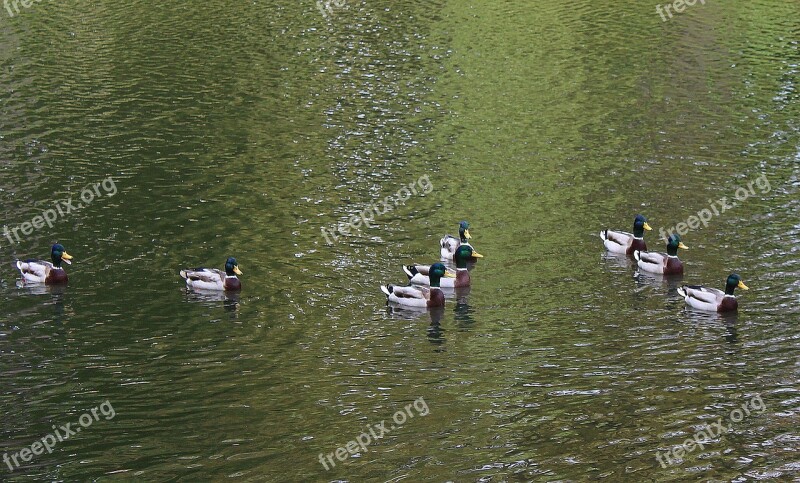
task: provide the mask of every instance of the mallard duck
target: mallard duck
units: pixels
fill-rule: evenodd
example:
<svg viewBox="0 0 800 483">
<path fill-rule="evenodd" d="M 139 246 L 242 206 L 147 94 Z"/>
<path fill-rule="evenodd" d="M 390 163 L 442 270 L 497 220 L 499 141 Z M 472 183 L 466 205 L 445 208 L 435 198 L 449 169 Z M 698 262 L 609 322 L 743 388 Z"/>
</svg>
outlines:
<svg viewBox="0 0 800 483">
<path fill-rule="evenodd" d="M 634 251 L 634 257 L 637 261 L 639 268 L 645 271 L 667 275 L 683 274 L 683 265 L 677 256 L 678 249 L 688 249 L 688 247 L 681 242 L 679 235 L 674 234 L 669 236 L 666 248 L 668 253 Z"/>
<path fill-rule="evenodd" d="M 417 288 L 409 286 L 400 287 L 391 285 L 386 286 L 382 285 L 381 289 L 386 296 L 388 301 L 406 306 L 433 308 L 431 307 L 443 307 L 445 303 L 444 295 L 440 287 L 440 279 L 445 276 L 446 268 L 442 263 L 437 262 L 430 266 L 429 274 L 430 282 L 430 288 L 424 287 Z"/>
<path fill-rule="evenodd" d="M 43 283 L 50 285 L 66 284 L 69 280 L 66 272 L 61 266 L 62 261 L 70 265 L 73 257 L 69 255 L 61 244 L 57 243 L 51 247 L 51 262 L 31 259 L 23 261 L 16 261 L 16 267 L 20 272 L 23 279 L 26 283 Z"/>
<path fill-rule="evenodd" d="M 462 244 L 471 246 L 468 240 L 472 238 L 469 232 L 469 225 L 467 221 L 461 221 L 459 225 L 459 239 L 451 235 L 446 235 L 440 240 L 441 256 L 444 259 L 449 260 L 453 259 L 457 248 Z M 473 248 L 472 259 L 483 258 L 483 256 L 477 253 Z"/>
<path fill-rule="evenodd" d="M 643 238 L 644 234 L 644 230 L 650 230 L 652 229 L 646 221 L 644 216 L 637 214 L 634 221 L 633 230 L 633 234 L 627 232 L 617 231 L 607 229 L 600 232 L 600 237 L 603 239 L 605 247 L 609 252 L 632 255 L 635 250 L 643 251 L 647 251 L 647 247 Z"/>
<path fill-rule="evenodd" d="M 186 280 L 186 284 L 188 288 L 203 290 L 214 290 L 235 291 L 241 289 L 241 282 L 236 275 L 243 275 L 235 258 L 229 257 L 226 262 L 225 267 L 225 272 L 217 269 L 210 269 L 201 267 L 194 269 L 185 269 L 180 271 L 180 275 Z"/>
<path fill-rule="evenodd" d="M 737 288 L 745 290 L 750 289 L 743 282 L 738 274 L 733 273 L 727 278 L 725 291 L 701 286 L 696 286 L 684 285 L 677 289 L 678 294 L 684 297 L 686 303 L 692 307 L 700 310 L 722 312 L 736 311 L 738 307 L 738 303 L 733 291 Z"/>
<path fill-rule="evenodd" d="M 470 274 L 467 268 L 467 263 L 471 260 L 474 249 L 469 245 L 462 245 L 457 248 L 455 255 L 455 259 L 457 268 L 455 276 L 449 271 L 445 274 L 445 278 L 440 278 L 440 287 L 447 288 L 468 287 L 471 283 Z M 402 268 L 409 278 L 410 283 L 422 285 L 430 285 L 429 273 L 431 266 L 427 265 L 409 265 Z"/>
</svg>

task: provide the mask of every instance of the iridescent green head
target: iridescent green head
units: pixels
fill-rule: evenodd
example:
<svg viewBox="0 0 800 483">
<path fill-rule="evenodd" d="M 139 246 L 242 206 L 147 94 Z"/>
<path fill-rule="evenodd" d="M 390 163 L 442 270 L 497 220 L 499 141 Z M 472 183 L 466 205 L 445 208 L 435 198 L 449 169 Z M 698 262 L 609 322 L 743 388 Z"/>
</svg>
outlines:
<svg viewBox="0 0 800 483">
<path fill-rule="evenodd" d="M 733 295 L 736 288 L 740 288 L 744 290 L 749 290 L 749 287 L 746 286 L 739 275 L 735 273 L 731 273 L 727 279 L 726 284 L 726 288 L 725 293 L 728 295 Z"/>
<path fill-rule="evenodd" d="M 429 273 L 430 287 L 440 287 L 440 279 L 445 276 L 446 272 L 446 267 L 442 263 L 438 262 L 430 266 Z"/>
<path fill-rule="evenodd" d="M 678 249 L 688 249 L 688 247 L 682 243 L 680 238 L 678 234 L 673 234 L 668 238 L 667 245 L 667 254 L 673 256 L 677 256 Z"/>
<path fill-rule="evenodd" d="M 68 264 L 71 264 L 71 260 L 73 257 L 66 253 L 64 246 L 59 243 L 57 243 L 52 246 L 51 251 L 51 258 L 52 262 L 55 267 L 61 267 L 62 260 Z"/>
<path fill-rule="evenodd" d="M 474 251 L 470 245 L 460 245 L 456 250 L 454 255 L 454 259 L 456 263 L 457 268 L 467 268 L 467 263 L 472 259 Z"/>
<path fill-rule="evenodd" d="M 459 231 L 460 239 L 462 243 L 467 243 L 467 239 L 471 239 L 471 236 L 469 232 L 469 223 L 466 221 L 461 221 L 459 225 Z"/>
<path fill-rule="evenodd" d="M 227 276 L 231 276 L 242 275 L 242 273 L 238 267 L 237 260 L 233 257 L 229 257 L 226 262 L 225 267 L 225 271 Z"/>
<path fill-rule="evenodd" d="M 648 231 L 652 229 L 647 222 L 645 217 L 640 214 L 637 214 L 634 221 L 633 230 L 633 235 L 638 238 L 642 238 L 644 234 L 644 230 L 648 230 Z"/>
</svg>

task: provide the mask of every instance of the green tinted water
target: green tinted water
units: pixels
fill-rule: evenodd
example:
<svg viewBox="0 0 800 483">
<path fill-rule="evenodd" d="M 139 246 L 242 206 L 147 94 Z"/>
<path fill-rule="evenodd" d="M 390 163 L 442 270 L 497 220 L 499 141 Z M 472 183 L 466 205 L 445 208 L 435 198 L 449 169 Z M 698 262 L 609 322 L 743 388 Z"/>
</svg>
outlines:
<svg viewBox="0 0 800 483">
<path fill-rule="evenodd" d="M 697 5 L 663 23 L 653 4 L 440 2 L 288 2 L 230 4 L 214 1 L 183 4 L 35 3 L 10 18 L 0 9 L 2 224 L 14 228 L 110 176 L 117 192 L 100 191 L 91 202 L 18 240 L 0 239 L 0 373 L 3 377 L 0 452 L 14 454 L 107 400 L 115 411 L 46 453 L 3 475 L 8 480 L 130 480 L 359 481 L 730 480 L 798 478 L 798 245 L 800 241 L 797 4 L 773 1 Z M 598 233 L 603 226 L 629 230 L 635 213 L 644 213 L 655 229 L 646 236 L 651 249 L 661 249 L 657 230 L 675 226 L 763 175 L 770 184 L 682 238 L 691 250 L 680 254 L 688 270 L 682 282 L 639 274 L 629 261 L 604 255 Z M 438 260 L 438 239 L 469 219 L 475 247 L 487 257 L 474 266 L 472 288 L 449 295 L 445 310 L 418 313 L 387 308 L 379 284 L 403 282 L 402 264 Z M 730 271 L 739 272 L 752 290 L 740 294 L 739 315 L 723 317 L 688 311 L 674 290 L 681 282 L 721 286 Z M 75 257 L 66 290 L 19 288 L 12 260 L 45 256 L 56 239 Z M 236 256 L 244 273 L 241 296 L 186 293 L 178 269 L 203 265 L 221 267 L 228 256 Z M 665 469 L 655 457 L 759 395 L 765 403 L 720 437 Z M 426 176 L 431 186 L 330 245 L 321 233 Z M 421 398 L 427 407 L 367 447 L 327 471 L 319 460 L 375 426 Z"/>
</svg>

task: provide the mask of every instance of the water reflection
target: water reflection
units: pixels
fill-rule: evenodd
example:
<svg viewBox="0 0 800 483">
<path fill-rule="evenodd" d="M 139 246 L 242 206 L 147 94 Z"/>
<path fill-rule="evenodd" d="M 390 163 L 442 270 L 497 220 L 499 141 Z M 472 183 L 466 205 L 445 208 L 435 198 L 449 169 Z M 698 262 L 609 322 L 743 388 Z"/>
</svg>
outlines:
<svg viewBox="0 0 800 483">
<path fill-rule="evenodd" d="M 625 254 L 618 254 L 606 251 L 601 254 L 601 259 L 605 264 L 621 268 L 628 268 L 634 265 L 633 260 Z"/>
<path fill-rule="evenodd" d="M 725 340 L 730 343 L 739 343 L 737 328 L 737 324 L 739 316 L 738 312 L 721 313 L 698 310 L 688 306 L 684 306 L 684 314 L 688 321 L 698 326 L 704 326 L 717 327 L 721 324 L 725 327 L 726 331 Z"/>
<path fill-rule="evenodd" d="M 652 288 L 661 288 L 665 286 L 667 287 L 667 294 L 676 294 L 677 288 L 681 286 L 684 278 L 682 274 L 674 275 L 669 275 L 657 274 L 641 270 L 637 270 L 633 276 L 638 288 L 648 286 Z"/>
<path fill-rule="evenodd" d="M 454 307 L 455 321 L 458 323 L 459 327 L 466 327 L 474 324 L 474 320 L 472 316 L 473 310 L 468 303 L 471 287 L 464 287 L 455 289 L 455 309 Z"/>
<path fill-rule="evenodd" d="M 187 289 L 185 293 L 186 300 L 190 302 L 197 302 L 216 307 L 219 302 L 223 302 L 223 309 L 231 314 L 231 318 L 237 318 L 240 305 L 241 292 L 233 292 L 196 289 Z"/>
<path fill-rule="evenodd" d="M 429 342 L 437 346 L 442 346 L 446 342 L 445 331 L 442 327 L 441 322 L 443 316 L 445 312 L 445 307 L 437 307 L 429 310 L 430 321 L 431 321 L 427 331 L 427 337 Z"/>
</svg>

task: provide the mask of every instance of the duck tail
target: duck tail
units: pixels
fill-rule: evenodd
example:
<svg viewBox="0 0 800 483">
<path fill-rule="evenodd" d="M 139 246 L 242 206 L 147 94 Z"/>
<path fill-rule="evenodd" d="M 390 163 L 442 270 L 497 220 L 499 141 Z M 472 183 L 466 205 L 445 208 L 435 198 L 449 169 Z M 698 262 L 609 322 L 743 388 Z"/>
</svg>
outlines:
<svg viewBox="0 0 800 483">
<path fill-rule="evenodd" d="M 185 279 L 188 279 L 188 276 L 186 270 L 182 270 L 179 272 L 181 277 Z"/>
<path fill-rule="evenodd" d="M 634 250 L 633 255 L 634 257 L 637 261 L 641 261 L 641 254 L 639 250 Z"/>
<path fill-rule="evenodd" d="M 600 231 L 600 236 L 603 241 L 607 240 L 607 235 L 608 229 L 606 229 Z"/>
<path fill-rule="evenodd" d="M 677 293 L 681 296 L 685 298 L 687 297 L 686 285 L 685 287 L 685 285 L 678 288 L 677 289 Z"/>
<path fill-rule="evenodd" d="M 403 270 L 410 280 L 415 275 L 419 272 L 418 271 L 414 265 L 409 265 L 407 266 L 402 266 Z"/>
<path fill-rule="evenodd" d="M 393 287 L 392 285 L 384 286 L 386 285 L 381 285 L 380 287 L 382 292 L 387 296 L 387 300 L 389 296 L 393 291 Z"/>
</svg>

